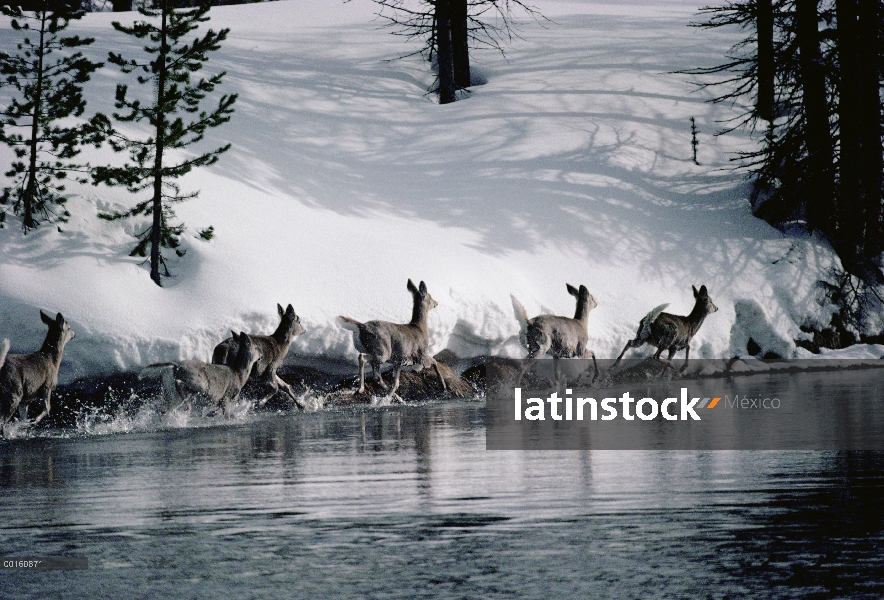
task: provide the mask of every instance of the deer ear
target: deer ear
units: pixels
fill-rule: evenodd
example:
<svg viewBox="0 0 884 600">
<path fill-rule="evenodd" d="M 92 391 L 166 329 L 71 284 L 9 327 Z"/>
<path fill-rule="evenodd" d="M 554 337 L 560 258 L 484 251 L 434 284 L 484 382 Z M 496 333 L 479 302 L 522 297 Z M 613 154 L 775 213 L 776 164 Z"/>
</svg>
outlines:
<svg viewBox="0 0 884 600">
<path fill-rule="evenodd" d="M 422 297 L 427 295 L 427 288 L 424 282 L 425 281 L 421 281 L 419 285 L 419 293 L 420 293 Z"/>
<path fill-rule="evenodd" d="M 699 292 L 696 287 L 692 285 L 693 294 L 695 298 L 698 297 L 699 297 Z"/>
<path fill-rule="evenodd" d="M 292 304 L 288 304 L 287 308 L 286 309 L 286 314 L 291 314 L 293 317 L 295 314 L 295 312 L 293 307 Z"/>
<path fill-rule="evenodd" d="M 246 332 L 240 332 L 239 336 L 239 340 L 241 345 L 246 348 L 250 348 L 251 346 L 251 341 L 249 337 L 244 333 Z"/>
<path fill-rule="evenodd" d="M 578 290 L 571 285 L 566 283 L 566 288 L 569 294 L 576 297 L 579 293 Z"/>
<path fill-rule="evenodd" d="M 238 342 L 238 334 L 232 330 L 231 329 L 232 338 L 234 342 Z"/>
<path fill-rule="evenodd" d="M 62 314 L 58 312 L 55 320 L 56 324 L 60 327 L 64 324 L 65 320 Z"/>
<path fill-rule="evenodd" d="M 277 306 L 279 316 L 282 317 L 285 315 L 284 311 L 281 305 L 279 303 Z"/>
<path fill-rule="evenodd" d="M 700 296 L 706 297 L 707 295 L 708 297 L 708 292 L 706 286 L 704 285 L 702 285 L 699 291 Z"/>
<path fill-rule="evenodd" d="M 407 283 L 407 290 L 413 293 L 417 293 L 418 291 L 410 278 Z"/>
<path fill-rule="evenodd" d="M 579 290 L 580 294 L 584 294 L 589 295 L 588 288 L 587 289 L 585 285 L 580 285 L 580 286 Z"/>
</svg>

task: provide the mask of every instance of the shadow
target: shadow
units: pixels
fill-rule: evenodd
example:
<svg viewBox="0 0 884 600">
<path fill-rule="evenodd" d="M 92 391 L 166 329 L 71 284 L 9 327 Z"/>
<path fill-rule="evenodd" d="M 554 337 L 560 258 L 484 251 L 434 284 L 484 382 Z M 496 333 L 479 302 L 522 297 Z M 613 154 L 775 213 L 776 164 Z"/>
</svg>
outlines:
<svg viewBox="0 0 884 600">
<path fill-rule="evenodd" d="M 550 244 L 614 266 L 621 265 L 667 278 L 683 278 L 686 271 L 695 273 L 718 290 L 745 276 L 747 268 L 780 258 L 769 254 L 765 241 L 783 238 L 779 232 L 748 218 L 748 189 L 740 172 L 714 167 L 697 167 L 691 162 L 689 117 L 697 115 L 708 131 L 726 110 L 708 103 L 709 96 L 672 71 L 706 64 L 733 42 L 726 36 L 703 37 L 707 45 L 698 50 L 696 32 L 685 27 L 685 40 L 674 39 L 672 28 L 686 25 L 672 20 L 622 17 L 568 17 L 536 41 L 529 26 L 525 32 L 525 47 L 514 48 L 508 62 L 476 63 L 488 83 L 474 90 L 470 101 L 441 108 L 425 99 L 426 86 L 433 74 L 420 58 L 383 62 L 383 48 L 364 58 L 326 49 L 345 39 L 345 31 L 325 27 L 320 34 L 306 31 L 284 51 L 256 54 L 233 49 L 221 52 L 218 65 L 228 70 L 228 89 L 241 93 L 231 129 L 209 132 L 209 144 L 224 143 L 235 130 L 234 149 L 224 158 L 223 175 L 265 192 L 284 195 L 301 204 L 340 214 L 371 218 L 397 217 L 426 220 L 476 233 L 473 248 L 492 256 L 535 251 Z M 610 35 L 593 35 L 614 28 L 624 33 L 613 44 Z M 698 266 L 697 256 L 716 257 Z M 543 72 L 543 85 L 531 74 Z"/>
</svg>

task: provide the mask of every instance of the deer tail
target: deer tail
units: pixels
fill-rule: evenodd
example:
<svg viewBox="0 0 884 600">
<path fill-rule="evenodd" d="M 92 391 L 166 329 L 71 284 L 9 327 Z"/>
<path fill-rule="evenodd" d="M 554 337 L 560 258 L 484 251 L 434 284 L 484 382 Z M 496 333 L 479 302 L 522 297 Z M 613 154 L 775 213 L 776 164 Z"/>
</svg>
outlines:
<svg viewBox="0 0 884 600">
<path fill-rule="evenodd" d="M 650 327 L 661 313 L 669 306 L 669 303 L 665 303 L 654 308 L 644 317 L 642 319 L 639 326 L 639 330 L 637 338 L 641 340 L 646 340 L 650 339 L 651 335 Z"/>
<path fill-rule="evenodd" d="M 10 348 L 10 343 L 9 339 L 5 339 L 0 347 L 0 368 L 2 368 L 5 362 L 8 352 Z"/>
<path fill-rule="evenodd" d="M 527 329 L 529 319 L 526 310 L 522 304 L 511 294 L 511 299 L 515 317 L 519 323 L 521 331 L 524 333 Z"/>
<path fill-rule="evenodd" d="M 359 326 L 363 324 L 353 319 L 343 316 L 339 316 L 337 319 L 339 325 L 351 331 L 358 332 L 359 330 Z"/>
<path fill-rule="evenodd" d="M 522 304 L 511 293 L 511 299 L 515 317 L 519 324 L 520 328 L 519 339 L 523 346 L 528 347 L 528 338 L 529 320 L 527 312 Z"/>
</svg>

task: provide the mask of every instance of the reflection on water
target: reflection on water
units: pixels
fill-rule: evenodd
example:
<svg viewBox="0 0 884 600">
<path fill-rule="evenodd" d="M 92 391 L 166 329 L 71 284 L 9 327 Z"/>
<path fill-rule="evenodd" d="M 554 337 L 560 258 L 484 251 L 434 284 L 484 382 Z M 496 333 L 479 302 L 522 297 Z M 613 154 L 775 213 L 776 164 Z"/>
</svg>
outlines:
<svg viewBox="0 0 884 600">
<path fill-rule="evenodd" d="M 1 572 L 3 598 L 164 597 L 184 598 L 527 597 L 687 598 L 884 597 L 884 520 L 880 506 L 884 484 L 884 455 L 830 452 L 485 451 L 484 404 L 463 402 L 430 405 L 283 415 L 261 415 L 234 425 L 142 431 L 111 435 L 0 441 L 0 542 L 4 556 L 77 555 L 90 559 L 86 572 Z"/>
</svg>

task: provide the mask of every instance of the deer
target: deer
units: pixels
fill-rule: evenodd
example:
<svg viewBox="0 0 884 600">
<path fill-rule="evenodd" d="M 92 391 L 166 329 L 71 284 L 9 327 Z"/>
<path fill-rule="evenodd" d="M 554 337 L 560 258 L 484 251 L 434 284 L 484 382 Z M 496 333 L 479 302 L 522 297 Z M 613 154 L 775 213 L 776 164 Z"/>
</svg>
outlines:
<svg viewBox="0 0 884 600">
<path fill-rule="evenodd" d="M 241 332 L 238 336 L 238 349 L 230 365 L 222 365 L 193 360 L 152 364 L 142 370 L 139 379 L 159 377 L 162 386 L 167 408 L 177 408 L 187 403 L 189 412 L 192 407 L 193 399 L 200 397 L 207 399 L 217 408 L 222 405 L 226 417 L 230 416 L 232 403 L 236 401 L 254 366 L 262 357 L 260 349 L 246 334 Z"/>
<path fill-rule="evenodd" d="M 257 347 L 261 355 L 251 375 L 262 380 L 271 387 L 270 393 L 258 401 L 258 406 L 264 406 L 281 388 L 299 408 L 304 409 L 304 403 L 298 399 L 290 385 L 278 376 L 277 371 L 283 362 L 295 337 L 306 332 L 290 303 L 284 311 L 281 304 L 277 304 L 278 312 L 281 320 L 275 331 L 270 336 L 256 335 L 248 335 L 253 346 Z M 240 342 L 236 333 L 231 331 L 232 336 L 218 344 L 213 351 L 212 363 L 231 365 L 237 354 Z"/>
<path fill-rule="evenodd" d="M 388 391 L 388 397 L 403 402 L 397 393 L 402 366 L 416 364 L 421 369 L 433 365 L 444 392 L 448 389 L 438 364 L 434 358 L 428 354 L 429 339 L 427 321 L 429 311 L 439 305 L 428 292 L 425 284 L 422 280 L 417 288 L 410 278 L 407 283 L 407 289 L 413 296 L 413 309 L 411 321 L 406 324 L 395 324 L 390 322 L 375 320 L 363 323 L 344 316 L 338 316 L 339 325 L 352 332 L 354 345 L 359 354 L 359 388 L 354 392 L 362 395 L 365 391 L 365 362 L 371 363 L 374 377 L 384 390 Z M 381 375 L 380 368 L 384 362 L 391 362 L 396 368 L 392 388 L 388 388 Z"/>
<path fill-rule="evenodd" d="M 578 288 L 566 283 L 567 292 L 577 299 L 575 314 L 574 318 L 545 314 L 529 319 L 524 306 L 511 294 L 511 299 L 515 315 L 520 327 L 520 341 L 528 351 L 527 361 L 519 373 L 516 385 L 520 385 L 524 374 L 544 355 L 548 354 L 553 357 L 556 387 L 560 379 L 560 359 L 565 358 L 593 359 L 594 374 L 591 383 L 600 375 L 594 352 L 587 348 L 588 338 L 588 315 L 598 304 L 583 284 Z"/>
<path fill-rule="evenodd" d="M 27 421 L 28 405 L 39 398 L 43 398 L 44 410 L 34 419 L 33 424 L 37 424 L 50 414 L 52 393 L 58 382 L 58 373 L 65 345 L 76 336 L 60 312 L 54 319 L 40 310 L 40 318 L 48 327 L 47 335 L 39 351 L 24 355 L 8 354 L 10 341 L 5 339 L 0 354 L 0 435 L 4 432 L 7 423 L 11 421 L 17 410 L 22 421 Z"/>
<path fill-rule="evenodd" d="M 628 349 L 640 347 L 646 343 L 658 348 L 653 358 L 658 361 L 662 352 L 668 350 L 666 362 L 670 365 L 673 357 L 678 350 L 685 349 L 685 361 L 679 371 L 683 372 L 688 365 L 691 340 L 696 334 L 707 316 L 718 310 L 709 296 L 706 286 L 702 285 L 699 290 L 692 285 L 695 304 L 688 316 L 673 315 L 662 311 L 670 304 L 663 304 L 650 311 L 640 322 L 636 337 L 628 342 L 616 360 L 612 368 L 617 366 Z"/>
</svg>

